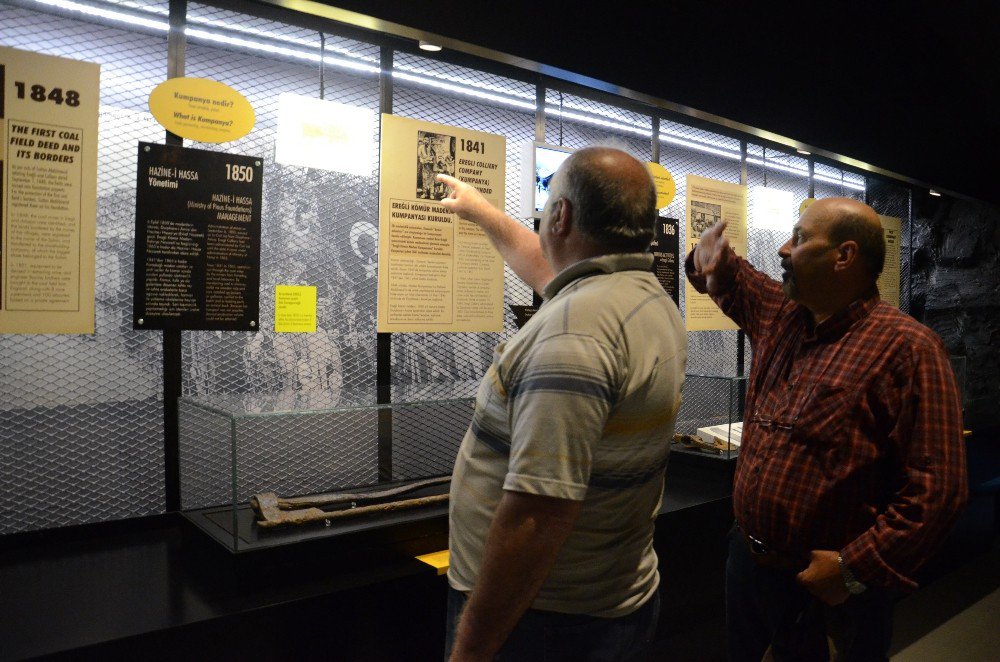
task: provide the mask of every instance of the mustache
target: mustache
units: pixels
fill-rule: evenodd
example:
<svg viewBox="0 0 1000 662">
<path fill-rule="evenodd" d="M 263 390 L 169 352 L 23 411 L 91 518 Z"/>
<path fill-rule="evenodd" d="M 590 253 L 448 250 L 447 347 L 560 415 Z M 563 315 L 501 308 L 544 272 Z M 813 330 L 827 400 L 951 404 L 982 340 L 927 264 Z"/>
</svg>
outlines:
<svg viewBox="0 0 1000 662">
<path fill-rule="evenodd" d="M 790 273 L 792 270 L 792 266 L 790 262 L 790 261 L 783 259 L 781 261 L 781 268 L 785 271 Z"/>
</svg>

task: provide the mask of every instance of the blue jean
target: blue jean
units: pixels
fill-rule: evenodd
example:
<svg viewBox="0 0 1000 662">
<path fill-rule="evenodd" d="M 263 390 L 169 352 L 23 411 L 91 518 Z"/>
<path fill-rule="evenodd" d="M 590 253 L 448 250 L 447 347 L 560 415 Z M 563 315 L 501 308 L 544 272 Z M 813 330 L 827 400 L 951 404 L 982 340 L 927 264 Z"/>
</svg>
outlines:
<svg viewBox="0 0 1000 662">
<path fill-rule="evenodd" d="M 615 618 L 606 618 L 529 609 L 524 614 L 494 659 L 500 662 L 585 662 L 635 662 L 645 660 L 653 640 L 659 616 L 660 603 L 659 594 L 655 595 L 636 611 L 626 616 Z M 450 655 L 459 618 L 467 599 L 466 594 L 449 587 L 446 632 L 445 659 Z"/>
<path fill-rule="evenodd" d="M 734 528 L 730 533 L 726 578 L 726 616 L 730 662 L 759 662 L 769 645 L 775 662 L 829 660 L 829 643 L 836 649 L 838 662 L 888 660 L 892 631 L 893 594 L 873 586 L 835 607 L 827 606 L 796 583 L 794 571 L 763 567 L 756 564 L 741 533 Z"/>
</svg>

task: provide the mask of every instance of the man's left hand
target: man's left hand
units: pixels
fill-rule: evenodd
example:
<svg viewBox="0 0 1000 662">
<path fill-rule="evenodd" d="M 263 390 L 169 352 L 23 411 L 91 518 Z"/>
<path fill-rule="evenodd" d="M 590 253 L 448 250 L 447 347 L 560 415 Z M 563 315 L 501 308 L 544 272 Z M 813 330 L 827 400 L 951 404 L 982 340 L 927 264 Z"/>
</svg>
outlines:
<svg viewBox="0 0 1000 662">
<path fill-rule="evenodd" d="M 796 582 L 826 604 L 832 606 L 836 606 L 847 600 L 850 595 L 845 585 L 839 562 L 839 555 L 838 551 L 822 550 L 813 550 L 810 554 L 810 561 L 808 566 L 796 576 Z"/>
</svg>

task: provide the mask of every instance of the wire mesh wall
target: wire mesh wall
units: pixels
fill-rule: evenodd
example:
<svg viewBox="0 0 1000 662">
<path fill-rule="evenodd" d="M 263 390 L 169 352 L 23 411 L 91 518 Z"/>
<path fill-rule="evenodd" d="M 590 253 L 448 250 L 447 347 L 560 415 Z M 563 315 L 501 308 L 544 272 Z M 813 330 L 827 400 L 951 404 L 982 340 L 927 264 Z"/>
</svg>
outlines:
<svg viewBox="0 0 1000 662">
<path fill-rule="evenodd" d="M 804 158 L 753 144 L 747 146 L 748 226 L 748 259 L 756 268 L 774 278 L 780 280 L 781 266 L 777 251 L 791 236 L 792 226 L 797 218 L 800 206 L 809 195 L 809 180 L 808 161 Z M 775 227 L 762 207 L 775 198 L 767 199 L 766 194 L 771 191 L 781 192 L 774 196 L 779 198 L 782 193 L 787 197 L 786 225 Z M 762 193 L 760 189 L 769 189 Z"/>
<path fill-rule="evenodd" d="M 504 327 L 501 333 L 421 333 L 393 334 L 391 341 L 391 400 L 397 402 L 458 399 L 455 405 L 443 408 L 393 409 L 392 432 L 392 469 L 394 478 L 407 478 L 450 473 L 458 446 L 471 418 L 471 403 L 479 381 L 492 360 L 493 348 L 516 331 L 511 305 L 531 305 L 531 289 L 505 266 Z M 515 218 L 520 214 L 521 146 L 534 137 L 534 88 L 526 83 L 416 55 L 397 52 L 393 64 L 393 114 L 401 116 L 505 136 L 505 211 Z M 452 434 L 440 434 L 437 430 L 449 430 Z M 416 429 L 424 432 L 419 436 L 412 434 Z"/>
<path fill-rule="evenodd" d="M 912 199 L 910 190 L 887 181 L 875 179 L 869 179 L 866 191 L 867 203 L 877 212 L 885 216 L 894 217 L 901 220 L 901 231 L 899 241 L 899 295 L 900 309 L 904 312 L 909 312 L 910 296 L 910 274 L 911 266 L 909 257 L 911 244 L 911 205 Z"/>
<path fill-rule="evenodd" d="M 260 330 L 256 333 L 193 331 L 183 333 L 184 395 L 196 402 L 222 407 L 236 415 L 265 412 L 319 410 L 375 403 L 375 314 L 377 271 L 377 131 L 379 50 L 377 46 L 192 2 L 188 7 L 189 39 L 186 52 L 186 75 L 223 81 L 246 96 L 256 112 L 256 128 L 244 138 L 222 145 L 188 142 L 190 147 L 261 157 L 265 166 L 261 237 Z M 376 419 L 372 413 L 351 415 L 240 417 L 236 431 L 239 462 L 232 468 L 229 437 L 206 444 L 184 443 L 181 468 L 200 465 L 238 469 L 240 490 L 283 489 L 299 494 L 374 481 L 377 477 Z M 275 162 L 275 143 L 281 95 L 290 95 L 284 103 L 299 103 L 302 97 L 344 104 L 371 112 L 373 156 L 365 175 L 354 175 Z M 317 287 L 317 329 L 315 333 L 274 333 L 275 285 L 308 285 Z M 209 483 L 182 483 L 184 504 L 214 505 L 218 489 Z"/>
<path fill-rule="evenodd" d="M 673 174 L 676 186 L 676 195 L 672 202 L 661 211 L 661 215 L 679 220 L 680 262 L 684 260 L 688 240 L 686 219 L 687 189 L 687 174 L 737 184 L 741 183 L 741 142 L 729 137 L 666 120 L 661 120 L 659 138 L 661 146 L 660 163 Z M 731 411 L 730 380 L 693 377 L 686 378 L 676 431 L 692 435 L 696 428 L 709 424 L 740 419 Z M 729 377 L 737 377 L 737 331 L 700 331 L 688 333 L 688 355 L 687 370 L 689 374 Z M 681 314 L 686 314 L 687 304 L 686 287 L 682 281 L 679 289 Z"/>
<path fill-rule="evenodd" d="M 501 135 L 506 137 L 504 210 L 515 218 L 520 214 L 521 146 L 534 137 L 534 88 L 526 83 L 406 53 L 396 53 L 393 65 L 393 115 Z M 493 348 L 516 331 L 511 305 L 531 305 L 531 290 L 505 266 L 504 331 L 499 333 L 394 334 L 392 338 L 392 398 L 393 402 L 447 398 L 473 397 L 480 377 L 484 374 L 492 359 Z"/>
<path fill-rule="evenodd" d="M 188 142 L 186 146 L 260 157 L 264 165 L 259 332 L 183 332 L 180 434 L 182 507 L 193 508 L 230 502 L 235 469 L 240 500 L 264 488 L 299 494 L 370 483 L 379 479 L 379 408 L 376 404 L 376 317 L 380 47 L 335 34 L 259 18 L 248 3 L 244 13 L 188 3 L 184 75 L 219 80 L 246 95 L 258 117 L 253 132 L 225 145 Z M 163 132 L 147 113 L 146 95 L 167 76 L 166 1 L 92 0 L 80 4 L 115 10 L 99 15 L 45 8 L 30 2 L 0 2 L 0 44 L 102 63 L 97 263 L 97 333 L 93 336 L 0 336 L 0 533 L 130 517 L 164 510 L 162 335 L 131 330 L 136 141 L 162 142 Z M 517 330 L 509 306 L 531 304 L 532 291 L 507 269 L 502 333 L 392 334 L 390 351 L 392 416 L 391 478 L 403 479 L 448 473 L 471 414 L 471 399 L 497 345 Z M 497 134 L 507 138 L 505 211 L 519 219 L 522 146 L 535 138 L 536 88 L 530 83 L 449 63 L 446 58 L 395 52 L 391 70 L 394 114 Z M 273 154 L 282 94 L 339 102 L 371 112 L 374 157 L 363 175 L 352 175 L 277 163 Z M 652 115 L 619 106 L 605 96 L 557 84 L 545 90 L 545 142 L 576 148 L 594 144 L 618 144 L 642 160 L 652 159 Z M 675 176 L 677 196 L 660 214 L 681 220 L 680 246 L 685 246 L 686 174 L 740 184 L 742 140 L 660 117 L 660 162 Z M 737 370 L 737 334 L 734 330 L 689 333 L 688 371 L 716 377 L 689 379 L 677 429 L 691 433 L 696 424 L 735 418 L 731 395 Z M 808 159 L 751 142 L 746 145 L 746 184 L 791 193 L 793 214 L 809 192 Z M 274 291 L 277 284 L 315 285 L 318 289 L 318 329 L 316 334 L 274 333 Z M 750 195 L 749 260 L 772 276 L 780 272 L 776 252 L 789 230 L 762 226 Z M 882 183 L 869 196 L 878 212 L 904 218 L 902 290 L 908 292 L 909 190 Z M 842 195 L 865 200 L 865 177 L 816 162 L 813 197 Z"/>
<path fill-rule="evenodd" d="M 736 139 L 664 120 L 660 124 L 661 157 L 659 162 L 675 175 L 676 197 L 661 214 L 679 220 L 681 253 L 684 253 L 688 240 L 686 228 L 687 174 L 738 184 L 741 178 L 741 144 Z M 688 373 L 737 376 L 737 331 L 701 331 L 688 334 Z M 701 408 L 701 401 L 692 394 L 685 394 L 682 415 L 689 415 L 688 410 Z M 686 313 L 686 289 L 683 282 L 680 287 L 681 313 Z"/>
<path fill-rule="evenodd" d="M 844 170 L 821 163 L 814 163 L 814 198 L 818 199 L 830 197 L 845 197 L 863 201 L 865 197 L 866 182 L 864 177 Z"/>
<path fill-rule="evenodd" d="M 376 116 L 378 108 L 378 47 L 192 2 L 188 7 L 189 39 L 186 55 L 186 75 L 223 81 L 246 96 L 257 113 L 255 129 L 242 139 L 222 145 L 189 142 L 190 147 L 262 157 L 265 166 L 261 238 L 260 331 L 255 333 L 190 331 L 183 334 L 184 394 L 210 400 L 218 395 L 243 395 L 247 407 L 303 409 L 374 403 L 377 213 L 377 162 L 374 158 L 365 177 L 274 162 L 279 97 L 285 94 L 339 102 L 372 112 L 373 144 L 378 144 Z M 278 284 L 317 286 L 317 332 L 313 334 L 274 334 L 274 291 Z M 202 33 L 211 27 L 213 35 L 241 37 L 236 43 L 209 38 Z"/>
<path fill-rule="evenodd" d="M 154 514 L 164 510 L 162 344 L 160 332 L 132 332 L 132 276 L 134 251 L 135 145 L 138 140 L 157 141 L 165 135 L 146 110 L 147 91 L 165 78 L 167 39 L 0 3 L 0 45 L 101 64 L 95 298 L 96 329 L 94 335 L 2 335 L 0 343 L 0 534 Z M 147 3 L 147 7 L 165 8 L 167 3 Z"/>
</svg>

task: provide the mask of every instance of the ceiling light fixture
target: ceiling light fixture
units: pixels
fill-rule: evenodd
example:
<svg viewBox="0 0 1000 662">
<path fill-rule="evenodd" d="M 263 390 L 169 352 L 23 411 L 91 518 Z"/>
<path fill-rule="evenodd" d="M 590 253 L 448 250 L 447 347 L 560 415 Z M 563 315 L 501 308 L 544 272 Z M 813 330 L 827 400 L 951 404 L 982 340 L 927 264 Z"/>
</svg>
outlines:
<svg viewBox="0 0 1000 662">
<path fill-rule="evenodd" d="M 811 152 L 801 149 L 796 149 L 796 152 L 801 155 L 807 156 L 811 155 Z"/>
<path fill-rule="evenodd" d="M 932 189 L 929 190 L 929 195 L 936 197 L 940 197 L 941 195 L 940 193 Z"/>
<path fill-rule="evenodd" d="M 437 52 L 442 50 L 442 47 L 440 46 L 424 40 L 419 40 L 419 48 L 422 50 L 432 52 Z"/>
</svg>

